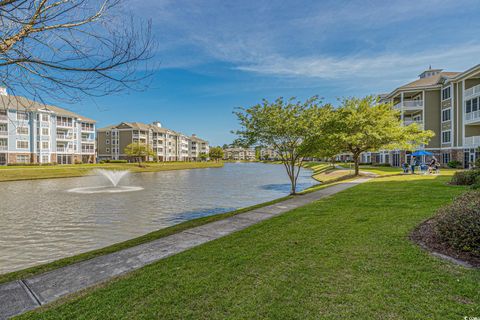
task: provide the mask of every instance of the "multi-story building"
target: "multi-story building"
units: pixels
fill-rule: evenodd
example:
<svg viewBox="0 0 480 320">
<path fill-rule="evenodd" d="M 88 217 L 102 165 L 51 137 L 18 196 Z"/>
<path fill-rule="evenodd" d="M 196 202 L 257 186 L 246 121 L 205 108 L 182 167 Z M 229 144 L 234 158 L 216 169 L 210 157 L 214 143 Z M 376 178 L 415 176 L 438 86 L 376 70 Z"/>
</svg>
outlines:
<svg viewBox="0 0 480 320">
<path fill-rule="evenodd" d="M 209 151 L 209 146 L 208 141 L 203 140 L 194 135 L 190 137 L 169 129 L 163 128 L 159 121 L 152 124 L 122 122 L 121 124 L 106 127 L 97 130 L 98 160 L 132 160 L 129 156 L 124 153 L 125 147 L 132 143 L 140 143 L 148 145 L 153 151 L 154 156 L 143 160 L 154 161 L 199 161 L 202 154 L 208 155 Z"/>
<path fill-rule="evenodd" d="M 387 94 L 381 96 L 382 101 L 392 102 L 394 108 L 399 111 L 402 122 L 406 125 L 417 123 L 424 129 L 433 131 L 435 136 L 423 149 L 431 151 L 444 166 L 451 160 L 460 161 L 466 169 L 479 158 L 480 136 L 480 64 L 463 72 L 446 72 L 440 69 L 429 69 L 421 73 L 418 79 L 402 86 Z M 362 154 L 362 162 L 389 163 L 393 166 L 399 166 L 404 162 L 410 162 L 410 152 L 396 150 Z"/>
<path fill-rule="evenodd" d="M 19 163 L 48 163 L 69 164 L 82 162 L 91 163 L 95 161 L 95 121 L 58 107 L 38 103 L 22 97 L 8 95 L 5 90 L 1 90 L 0 97 L 0 165 Z"/>
<path fill-rule="evenodd" d="M 256 153 L 254 148 L 246 148 L 236 147 L 238 148 L 232 147 L 234 148 L 228 148 L 224 149 L 224 159 L 229 160 L 236 160 L 255 161 L 256 159 Z"/>
<path fill-rule="evenodd" d="M 268 148 L 261 148 L 260 152 L 260 156 L 262 160 L 280 160 L 280 157 L 277 151 L 272 148 Z"/>
</svg>

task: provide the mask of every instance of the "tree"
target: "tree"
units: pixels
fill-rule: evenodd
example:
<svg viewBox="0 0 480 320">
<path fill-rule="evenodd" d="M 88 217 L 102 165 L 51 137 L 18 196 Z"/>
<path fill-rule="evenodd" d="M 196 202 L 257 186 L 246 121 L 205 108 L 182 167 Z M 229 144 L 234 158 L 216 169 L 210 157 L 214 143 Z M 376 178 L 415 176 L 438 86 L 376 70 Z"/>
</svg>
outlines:
<svg viewBox="0 0 480 320">
<path fill-rule="evenodd" d="M 315 96 L 303 102 L 297 101 L 293 98 L 286 100 L 279 98 L 273 102 L 264 99 L 261 103 L 247 109 L 241 108 L 235 113 L 242 128 L 235 132 L 238 136 L 236 144 L 247 146 L 257 145 L 270 147 L 278 153 L 279 157 L 287 172 L 291 185 L 291 194 L 295 194 L 298 176 L 303 162 L 303 158 L 311 152 L 311 137 L 317 134 L 318 124 L 325 112 L 329 112 L 329 106 L 323 107 L 319 106 L 320 100 Z"/>
<path fill-rule="evenodd" d="M 47 97 L 60 100 L 77 101 L 86 95 L 99 96 L 119 91 L 126 88 L 139 88 L 139 81 L 151 75 L 145 62 L 152 57 L 154 45 L 151 39 L 150 23 L 137 22 L 133 17 L 126 17 L 121 0 L 0 0 L 0 86 L 7 88 L 14 95 L 25 95 L 34 100 L 41 102 Z"/>
<path fill-rule="evenodd" d="M 401 121 L 398 112 L 392 108 L 391 104 L 385 103 L 380 103 L 379 100 L 371 96 L 363 98 L 346 98 L 342 100 L 342 105 L 333 113 L 333 117 L 328 126 L 328 139 L 332 139 L 338 143 L 344 151 L 352 153 L 355 166 L 355 175 L 359 175 L 359 166 L 360 154 L 363 152 L 394 149 L 413 150 L 424 144 L 427 144 L 434 135 L 433 131 L 425 131 L 417 124 L 412 124 L 408 126 L 404 126 Z"/>
<path fill-rule="evenodd" d="M 155 154 L 150 146 L 146 144 L 142 143 L 135 143 L 135 142 L 130 144 L 125 147 L 124 152 L 127 156 L 131 157 L 137 160 L 139 166 L 141 166 L 141 163 L 142 161 L 144 157 L 146 161 L 151 155 L 153 157 Z"/>
<path fill-rule="evenodd" d="M 203 161 L 207 161 L 208 159 L 208 155 L 205 153 L 201 153 L 200 156 L 200 160 Z"/>
<path fill-rule="evenodd" d="M 214 160 L 217 161 L 222 160 L 224 156 L 224 152 L 222 148 L 223 147 L 218 146 L 216 147 L 211 147 L 209 151 L 209 157 Z"/>
</svg>

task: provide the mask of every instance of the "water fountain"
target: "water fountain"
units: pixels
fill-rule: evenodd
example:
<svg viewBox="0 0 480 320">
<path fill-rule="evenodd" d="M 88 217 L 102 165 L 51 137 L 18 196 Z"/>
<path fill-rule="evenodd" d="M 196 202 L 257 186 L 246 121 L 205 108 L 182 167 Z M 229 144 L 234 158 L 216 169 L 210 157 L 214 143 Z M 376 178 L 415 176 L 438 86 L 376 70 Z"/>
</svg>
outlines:
<svg viewBox="0 0 480 320">
<path fill-rule="evenodd" d="M 116 170 L 96 169 L 95 172 L 98 176 L 101 176 L 107 179 L 111 184 L 107 186 L 98 186 L 86 187 L 74 188 L 67 191 L 69 192 L 86 194 L 103 193 L 118 193 L 125 192 L 138 191 L 143 189 L 142 187 L 132 186 L 120 186 L 119 183 L 122 179 L 129 174 L 129 170 Z"/>
</svg>

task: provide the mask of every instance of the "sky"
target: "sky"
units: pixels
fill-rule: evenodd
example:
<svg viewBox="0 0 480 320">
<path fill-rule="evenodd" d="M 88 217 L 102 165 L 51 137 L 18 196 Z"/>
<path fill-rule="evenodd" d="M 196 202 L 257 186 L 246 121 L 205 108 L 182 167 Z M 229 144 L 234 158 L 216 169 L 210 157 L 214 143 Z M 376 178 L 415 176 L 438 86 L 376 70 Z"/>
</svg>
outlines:
<svg viewBox="0 0 480 320">
<path fill-rule="evenodd" d="M 239 126 L 233 112 L 235 108 L 253 106 L 264 98 L 272 100 L 278 97 L 295 97 L 302 99 L 315 95 L 322 97 L 325 102 L 337 104 L 340 97 L 359 96 L 388 92 L 405 83 L 416 79 L 417 75 L 430 66 L 451 71 L 463 71 L 480 63 L 480 4 L 478 0 L 422 0 L 382 1 L 370 0 L 354 1 L 336 0 L 330 1 L 198 0 L 129 0 L 127 9 L 140 19 L 152 19 L 153 37 L 157 44 L 153 61 L 156 67 L 148 89 L 138 92 L 126 92 L 112 96 L 86 100 L 68 108 L 97 120 L 100 127 L 125 121 L 150 123 L 159 120 L 165 127 L 188 134 L 195 134 L 210 141 L 211 145 L 221 145 L 233 142 L 234 136 L 231 132 Z"/>
</svg>

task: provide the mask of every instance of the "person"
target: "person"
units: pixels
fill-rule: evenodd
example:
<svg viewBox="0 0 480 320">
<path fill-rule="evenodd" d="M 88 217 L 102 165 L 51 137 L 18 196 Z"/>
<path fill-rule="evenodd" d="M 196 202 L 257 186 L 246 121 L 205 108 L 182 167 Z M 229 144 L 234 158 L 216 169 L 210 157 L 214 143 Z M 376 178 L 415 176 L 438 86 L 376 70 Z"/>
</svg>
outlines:
<svg viewBox="0 0 480 320">
<path fill-rule="evenodd" d="M 409 167 L 407 163 L 405 161 L 402 165 L 403 171 L 404 174 L 408 174 L 409 170 Z"/>
<path fill-rule="evenodd" d="M 416 158 L 413 156 L 412 156 L 410 164 L 411 166 L 411 173 L 414 174 L 415 174 Z"/>
</svg>

